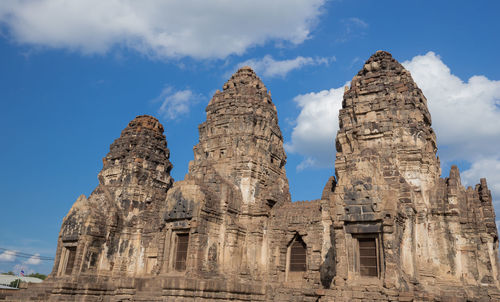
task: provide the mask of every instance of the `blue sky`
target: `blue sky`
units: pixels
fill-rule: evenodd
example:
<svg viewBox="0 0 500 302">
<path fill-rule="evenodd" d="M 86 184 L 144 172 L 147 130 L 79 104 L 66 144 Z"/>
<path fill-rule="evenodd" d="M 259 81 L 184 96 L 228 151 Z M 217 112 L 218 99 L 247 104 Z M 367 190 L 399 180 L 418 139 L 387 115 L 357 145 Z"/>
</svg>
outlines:
<svg viewBox="0 0 500 302">
<path fill-rule="evenodd" d="M 500 3 L 496 1 L 328 1 L 321 0 L 232 1 L 69 1 L 42 0 L 38 1 L 0 1 L 0 100 L 1 126 L 0 156 L 3 160 L 0 176 L 0 247 L 8 250 L 54 257 L 61 220 L 80 194 L 89 195 L 98 183 L 97 176 L 109 146 L 131 119 L 138 115 L 149 114 L 158 117 L 165 127 L 175 180 L 182 180 L 193 157 L 192 148 L 198 141 L 197 125 L 205 120 L 205 107 L 213 94 L 240 65 L 247 64 L 254 68 L 272 94 L 285 140 L 288 156 L 287 171 L 293 200 L 319 199 L 325 182 L 334 172 L 333 162 L 335 153 L 333 141 L 338 126 L 337 115 L 344 85 L 355 75 L 369 56 L 379 49 L 388 51 L 408 68 L 427 98 L 437 136 L 443 176 L 448 176 L 450 164 L 458 164 L 462 173 L 462 182 L 467 185 L 477 184 L 480 177 L 487 177 L 498 213 L 500 209 L 500 112 L 499 17 Z M 52 262 L 23 258 L 0 250 L 0 271 L 20 270 L 50 273 Z"/>
</svg>

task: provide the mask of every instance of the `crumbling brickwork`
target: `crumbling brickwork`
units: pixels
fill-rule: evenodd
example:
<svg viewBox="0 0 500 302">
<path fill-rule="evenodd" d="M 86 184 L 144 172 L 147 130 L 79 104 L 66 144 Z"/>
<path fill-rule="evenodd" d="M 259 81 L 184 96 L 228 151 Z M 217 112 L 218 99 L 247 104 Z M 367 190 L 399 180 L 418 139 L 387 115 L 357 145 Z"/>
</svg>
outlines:
<svg viewBox="0 0 500 302">
<path fill-rule="evenodd" d="M 498 237 L 491 195 L 484 178 L 475 188 L 464 188 L 457 167 L 453 166 L 447 178 L 440 178 L 440 164 L 436 154 L 437 146 L 426 99 L 407 71 L 387 52 L 377 51 L 365 64 L 346 89 L 339 115 L 340 128 L 336 140 L 335 176 L 328 180 L 320 200 L 291 202 L 285 169 L 286 157 L 276 111 L 269 92 L 257 75 L 248 67 L 240 68 L 207 105 L 207 120 L 199 126 L 199 142 L 194 148 L 194 159 L 184 180 L 174 183 L 169 173 L 172 168 L 162 126 L 153 116 L 139 116 L 130 123 L 111 147 L 99 176 L 99 185 L 89 197 L 80 196 L 62 223 L 54 269 L 46 281 L 9 297 L 10 301 L 207 301 L 219 300 L 260 301 L 500 301 L 498 261 Z"/>
<path fill-rule="evenodd" d="M 498 285 L 498 239 L 490 195 L 484 178 L 475 190 L 461 186 L 458 168 L 452 167 L 449 178 L 440 179 L 440 163 L 436 156 L 437 146 L 426 99 L 407 71 L 388 52 L 378 51 L 366 62 L 362 69 L 352 80 L 350 88 L 346 89 L 339 116 L 340 128 L 336 140 L 337 155 L 335 164 L 337 181 L 333 191 L 325 189 L 324 198 L 331 200 L 337 257 L 337 270 L 334 280 L 335 288 L 372 282 L 376 279 L 363 276 L 359 243 L 371 239 L 375 244 L 377 285 L 384 288 L 407 292 L 414 296 L 424 292 L 431 297 L 446 296 L 446 290 L 453 296 L 461 296 L 476 299 L 489 297 L 483 293 L 489 289 L 497 293 Z M 481 198 L 488 202 L 480 202 Z"/>
</svg>

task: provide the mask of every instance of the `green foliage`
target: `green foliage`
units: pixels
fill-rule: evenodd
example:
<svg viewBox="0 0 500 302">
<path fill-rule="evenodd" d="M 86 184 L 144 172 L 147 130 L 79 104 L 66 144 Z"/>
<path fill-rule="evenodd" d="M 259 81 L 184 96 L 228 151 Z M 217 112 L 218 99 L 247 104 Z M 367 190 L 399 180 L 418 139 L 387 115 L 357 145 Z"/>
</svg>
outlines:
<svg viewBox="0 0 500 302">
<path fill-rule="evenodd" d="M 20 279 L 15 279 L 17 280 L 12 280 L 14 281 L 10 282 L 9 286 L 12 287 L 18 288 L 21 281 Z"/>
<path fill-rule="evenodd" d="M 8 271 L 10 272 L 2 273 L 4 275 L 15 275 L 12 271 Z"/>
<path fill-rule="evenodd" d="M 33 277 L 38 278 L 44 280 L 47 278 L 47 275 L 42 274 L 38 273 L 33 273 L 26 276 L 29 277 Z"/>
</svg>

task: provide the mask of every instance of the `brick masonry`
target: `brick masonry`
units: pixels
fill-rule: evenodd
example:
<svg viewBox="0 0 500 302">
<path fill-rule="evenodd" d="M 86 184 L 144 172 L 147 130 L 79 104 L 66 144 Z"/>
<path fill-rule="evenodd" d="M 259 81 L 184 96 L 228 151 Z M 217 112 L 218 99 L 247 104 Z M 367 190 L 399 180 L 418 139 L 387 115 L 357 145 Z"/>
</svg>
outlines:
<svg viewBox="0 0 500 302">
<path fill-rule="evenodd" d="M 436 156 L 437 146 L 426 99 L 407 71 L 387 52 L 377 51 L 365 64 L 346 89 L 339 115 L 340 128 L 336 140 L 335 176 L 327 181 L 320 200 L 291 202 L 285 169 L 286 157 L 276 111 L 269 90 L 249 67 L 243 67 L 215 94 L 207 107 L 207 120 L 199 126 L 199 142 L 194 148 L 194 159 L 184 180 L 174 182 L 170 176 L 171 164 L 162 125 L 152 116 L 140 116 L 131 121 L 111 147 L 99 176 L 99 185 L 89 197 L 80 196 L 63 221 L 53 270 L 47 280 L 5 298 L 10 301 L 204 301 L 224 300 L 245 301 L 499 301 L 498 238 L 490 191 L 484 178 L 474 188 L 462 186 L 457 166 L 452 167 L 448 177 L 441 178 L 440 163 Z M 305 247 L 306 270 L 290 271 L 291 245 L 297 241 Z M 185 251 L 178 243 L 181 237 L 189 240 Z M 365 274 L 369 265 L 372 277 Z"/>
</svg>

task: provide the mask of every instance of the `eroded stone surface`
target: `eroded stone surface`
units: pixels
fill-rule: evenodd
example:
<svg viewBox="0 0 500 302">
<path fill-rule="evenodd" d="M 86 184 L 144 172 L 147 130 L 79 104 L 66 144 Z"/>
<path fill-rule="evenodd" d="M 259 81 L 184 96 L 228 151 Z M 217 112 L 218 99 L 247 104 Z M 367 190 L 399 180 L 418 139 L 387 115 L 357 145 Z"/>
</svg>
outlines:
<svg viewBox="0 0 500 302">
<path fill-rule="evenodd" d="M 99 175 L 99 185 L 89 198 L 80 196 L 63 222 L 53 271 L 47 281 L 10 297 L 11 301 L 37 300 L 42 301 L 198 301 L 211 300 L 268 301 L 499 301 L 498 264 L 498 237 L 490 192 L 484 179 L 474 188 L 463 188 L 457 167 L 452 167 L 449 177 L 441 178 L 436 140 L 425 98 L 406 70 L 387 52 L 379 51 L 368 60 L 346 90 L 339 116 L 340 128 L 336 140 L 336 175 L 328 180 L 320 200 L 291 203 L 285 169 L 286 157 L 283 147 L 283 138 L 278 125 L 276 108 L 266 87 L 250 68 L 243 67 L 215 94 L 207 107 L 207 120 L 199 126 L 200 139 L 194 150 L 194 159 L 184 180 L 172 183 L 163 127 L 153 117 L 141 116 L 132 121 L 112 145 Z"/>
<path fill-rule="evenodd" d="M 337 153 L 335 165 L 337 180 L 335 191 L 324 195 L 335 206 L 333 218 L 338 256 L 336 281 L 342 285 L 358 278 L 359 265 L 349 255 L 356 253 L 357 241 L 366 236 L 376 239 L 380 264 L 379 269 L 381 285 L 401 291 L 427 291 L 437 296 L 449 286 L 483 286 L 498 289 L 498 237 L 495 225 L 490 195 L 484 178 L 475 189 L 463 188 L 457 167 L 452 167 L 449 178 L 441 179 L 439 160 L 436 156 L 436 137 L 431 127 L 431 120 L 423 94 L 413 81 L 410 74 L 387 52 L 379 51 L 368 60 L 361 71 L 353 78 L 350 89 L 344 93 L 343 106 L 339 115 L 340 129 L 336 138 Z M 479 298 L 480 294 L 472 294 L 470 298 Z"/>
<path fill-rule="evenodd" d="M 129 123 L 120 136 L 110 147 L 110 151 L 103 160 L 103 168 L 99 174 L 99 184 L 88 199 L 84 196 L 80 196 L 64 220 L 59 238 L 55 263 L 52 276 L 73 276 L 83 274 L 95 274 L 107 276 L 134 276 L 144 274 L 147 270 L 149 251 L 156 248 L 159 230 L 162 223 L 161 217 L 158 213 L 162 209 L 167 192 L 174 180 L 168 175 L 172 167 L 162 126 L 155 118 L 148 116 L 140 116 Z M 72 248 L 76 250 L 72 271 L 66 268 L 66 263 Z"/>
</svg>

